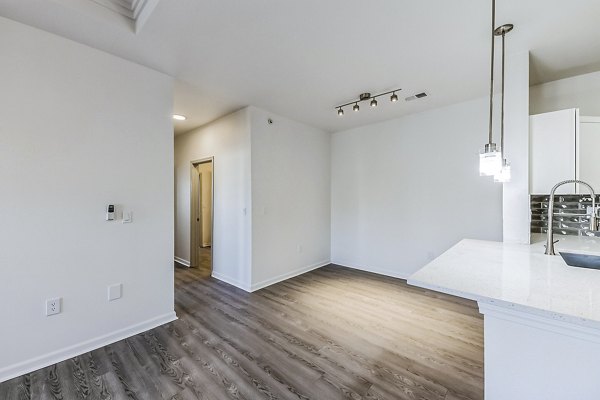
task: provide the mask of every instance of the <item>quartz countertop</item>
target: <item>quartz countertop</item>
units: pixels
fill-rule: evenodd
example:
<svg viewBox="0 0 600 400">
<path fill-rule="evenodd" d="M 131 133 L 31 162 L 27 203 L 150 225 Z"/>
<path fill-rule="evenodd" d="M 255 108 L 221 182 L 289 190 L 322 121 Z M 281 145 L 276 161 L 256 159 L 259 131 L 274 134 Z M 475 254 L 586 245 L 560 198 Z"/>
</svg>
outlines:
<svg viewBox="0 0 600 400">
<path fill-rule="evenodd" d="M 545 235 L 533 235 L 531 245 L 464 239 L 437 258 L 409 277 L 409 284 L 434 290 L 478 301 L 507 307 L 519 311 L 523 311 L 562 321 L 600 329 L 600 270 L 587 269 L 567 266 L 560 255 L 550 256 L 544 254 Z M 565 236 L 556 235 L 555 252 L 566 251 L 600 255 L 600 238 Z"/>
</svg>

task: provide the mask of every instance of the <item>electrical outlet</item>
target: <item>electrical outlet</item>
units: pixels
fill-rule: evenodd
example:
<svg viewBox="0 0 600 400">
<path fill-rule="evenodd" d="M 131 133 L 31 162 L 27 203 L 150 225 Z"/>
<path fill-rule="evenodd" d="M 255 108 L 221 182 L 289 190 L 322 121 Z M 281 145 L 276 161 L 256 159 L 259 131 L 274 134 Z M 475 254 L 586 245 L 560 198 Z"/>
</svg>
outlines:
<svg viewBox="0 0 600 400">
<path fill-rule="evenodd" d="M 61 313 L 61 298 L 54 298 L 52 299 L 47 299 L 46 302 L 46 316 L 49 316 Z"/>
</svg>

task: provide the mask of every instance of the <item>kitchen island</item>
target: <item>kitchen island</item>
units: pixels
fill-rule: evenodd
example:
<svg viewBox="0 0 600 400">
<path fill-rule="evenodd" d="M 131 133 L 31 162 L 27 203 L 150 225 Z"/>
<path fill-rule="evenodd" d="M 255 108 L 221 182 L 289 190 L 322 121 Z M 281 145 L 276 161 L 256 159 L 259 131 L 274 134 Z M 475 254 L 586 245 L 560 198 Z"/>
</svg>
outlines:
<svg viewBox="0 0 600 400">
<path fill-rule="evenodd" d="M 560 256 L 548 256 L 544 254 L 544 237 L 534 236 L 532 245 L 525 245 L 464 239 L 407 279 L 409 284 L 477 301 L 484 320 L 485 400 L 491 400 L 589 400 L 600 400 L 600 271 L 567 266 Z M 556 250 L 600 255 L 600 238 L 557 236 Z"/>
</svg>

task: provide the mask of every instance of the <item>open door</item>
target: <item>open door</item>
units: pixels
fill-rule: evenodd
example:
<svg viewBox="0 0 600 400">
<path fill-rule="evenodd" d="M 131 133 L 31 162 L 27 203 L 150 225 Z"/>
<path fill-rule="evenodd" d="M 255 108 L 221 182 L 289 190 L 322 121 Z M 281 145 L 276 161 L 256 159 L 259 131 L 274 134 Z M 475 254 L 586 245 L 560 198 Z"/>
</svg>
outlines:
<svg viewBox="0 0 600 400">
<path fill-rule="evenodd" d="M 190 217 L 190 267 L 199 268 L 206 272 L 206 275 L 210 275 L 212 271 L 213 211 L 214 194 L 213 189 L 214 184 L 213 179 L 213 158 L 198 160 L 191 164 L 190 183 L 190 204 L 191 208 Z"/>
<path fill-rule="evenodd" d="M 198 267 L 198 254 L 197 247 L 200 241 L 201 228 L 201 216 L 199 212 L 200 196 L 200 175 L 195 165 L 192 165 L 191 172 L 190 192 L 191 198 L 191 204 L 190 223 L 191 231 L 190 237 L 191 241 L 190 246 L 190 267 Z"/>
</svg>

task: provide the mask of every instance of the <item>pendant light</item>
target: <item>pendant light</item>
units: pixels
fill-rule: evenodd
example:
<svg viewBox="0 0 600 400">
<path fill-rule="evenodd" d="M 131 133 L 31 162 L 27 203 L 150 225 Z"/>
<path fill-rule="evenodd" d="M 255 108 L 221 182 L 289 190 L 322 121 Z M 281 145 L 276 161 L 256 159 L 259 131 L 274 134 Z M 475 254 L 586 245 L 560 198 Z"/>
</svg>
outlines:
<svg viewBox="0 0 600 400">
<path fill-rule="evenodd" d="M 494 67 L 495 45 L 495 38 L 494 34 L 495 28 L 495 0 L 492 0 L 492 30 L 490 75 L 490 88 L 489 111 L 489 120 L 488 143 L 484 145 L 484 149 L 480 154 L 480 176 L 489 176 L 498 174 L 502 167 L 502 156 L 495 143 L 493 143 L 493 106 L 494 84 Z"/>
<path fill-rule="evenodd" d="M 506 24 L 496 28 L 493 35 L 502 37 L 502 67 L 501 76 L 502 78 L 501 91 L 501 153 L 502 165 L 500 171 L 494 175 L 494 181 L 503 183 L 510 182 L 511 178 L 511 170 L 510 163 L 507 161 L 505 153 L 504 134 L 504 120 L 505 86 L 505 35 L 511 31 L 514 27 L 512 24 Z"/>
</svg>

